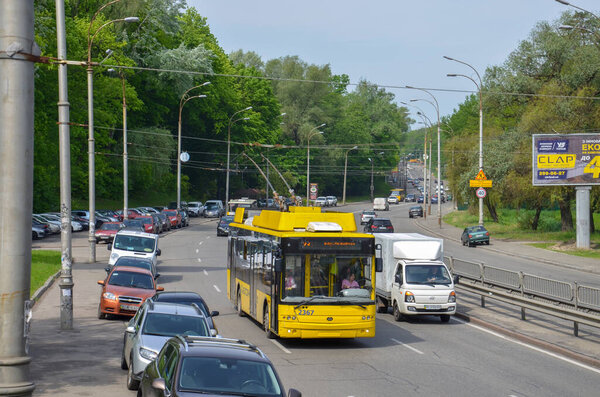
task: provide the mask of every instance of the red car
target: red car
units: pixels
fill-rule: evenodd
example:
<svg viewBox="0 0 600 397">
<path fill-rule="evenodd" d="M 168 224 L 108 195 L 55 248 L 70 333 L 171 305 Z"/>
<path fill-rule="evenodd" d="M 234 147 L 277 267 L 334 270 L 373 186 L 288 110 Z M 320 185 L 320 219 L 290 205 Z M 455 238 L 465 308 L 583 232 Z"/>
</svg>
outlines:
<svg viewBox="0 0 600 397">
<path fill-rule="evenodd" d="M 162 212 L 166 214 L 168 217 L 171 223 L 171 227 L 174 228 L 181 228 L 181 214 L 175 209 L 164 209 Z"/>
<path fill-rule="evenodd" d="M 142 221 L 144 225 L 144 231 L 147 233 L 158 234 L 158 230 L 156 229 L 156 225 L 153 217 L 151 216 L 138 216 L 134 219 Z"/>
<path fill-rule="evenodd" d="M 146 299 L 151 297 L 158 291 L 164 291 L 163 287 L 158 286 L 150 270 L 142 268 L 123 266 L 115 266 L 110 272 L 105 280 L 98 281 L 98 285 L 103 285 L 98 308 L 98 319 L 104 319 L 108 315 L 115 315 L 134 316 L 137 310 Z"/>
<path fill-rule="evenodd" d="M 108 244 L 114 240 L 114 237 L 118 231 L 125 227 L 123 223 L 119 222 L 104 222 L 100 228 L 95 230 L 95 235 L 96 243 L 99 243 L 101 241 L 106 241 Z"/>
</svg>

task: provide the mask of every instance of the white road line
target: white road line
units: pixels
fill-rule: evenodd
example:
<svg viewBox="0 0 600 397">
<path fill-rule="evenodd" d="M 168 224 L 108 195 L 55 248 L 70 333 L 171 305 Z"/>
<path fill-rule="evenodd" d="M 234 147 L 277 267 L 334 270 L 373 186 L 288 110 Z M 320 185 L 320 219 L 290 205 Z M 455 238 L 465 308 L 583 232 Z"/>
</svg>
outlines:
<svg viewBox="0 0 600 397">
<path fill-rule="evenodd" d="M 216 291 L 220 293 L 221 291 L 217 285 L 213 285 L 213 287 L 214 287 Z"/>
<path fill-rule="evenodd" d="M 201 241 L 200 240 L 199 245 L 202 245 L 203 243 L 203 241 Z"/>
<path fill-rule="evenodd" d="M 208 271 L 207 273 L 206 269 L 203 270 L 204 275 L 208 276 Z"/>
<path fill-rule="evenodd" d="M 197 258 L 197 260 L 200 264 L 202 261 L 202 259 L 201 258 Z"/>
<path fill-rule="evenodd" d="M 199 249 L 197 249 L 194 251 L 198 254 L 199 253 Z"/>
<path fill-rule="evenodd" d="M 453 320 L 466 325 L 500 338 L 525 347 L 569 363 L 591 371 L 600 374 L 600 369 L 595 368 L 560 355 L 537 347 L 517 340 L 498 333 L 473 324 L 468 323 L 453 316 Z"/>
<path fill-rule="evenodd" d="M 290 351 L 278 342 L 278 341 L 270 339 L 270 341 L 274 344 L 284 352 L 288 354 L 292 354 L 292 352 Z"/>
<path fill-rule="evenodd" d="M 424 354 L 424 353 L 417 349 L 400 341 L 393 338 L 391 338 L 391 340 L 398 344 L 403 346 L 419 354 Z"/>
</svg>

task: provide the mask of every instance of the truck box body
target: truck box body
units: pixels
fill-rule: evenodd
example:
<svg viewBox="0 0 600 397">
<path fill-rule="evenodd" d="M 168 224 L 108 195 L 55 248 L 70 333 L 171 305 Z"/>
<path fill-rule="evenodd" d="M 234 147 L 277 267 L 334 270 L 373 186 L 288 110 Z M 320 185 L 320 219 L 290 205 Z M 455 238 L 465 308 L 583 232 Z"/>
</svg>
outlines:
<svg viewBox="0 0 600 397">
<path fill-rule="evenodd" d="M 380 253 L 383 264 L 383 271 L 376 274 L 376 294 L 385 308 L 389 306 L 393 308 L 397 307 L 400 315 L 409 315 L 430 314 L 441 315 L 443 321 L 448 321 L 449 315 L 455 313 L 455 293 L 451 275 L 443 261 L 443 240 L 415 233 L 375 234 L 375 243 L 381 245 Z M 439 273 L 436 279 L 428 278 L 435 270 Z M 396 279 L 396 275 L 400 276 L 401 283 Z"/>
</svg>

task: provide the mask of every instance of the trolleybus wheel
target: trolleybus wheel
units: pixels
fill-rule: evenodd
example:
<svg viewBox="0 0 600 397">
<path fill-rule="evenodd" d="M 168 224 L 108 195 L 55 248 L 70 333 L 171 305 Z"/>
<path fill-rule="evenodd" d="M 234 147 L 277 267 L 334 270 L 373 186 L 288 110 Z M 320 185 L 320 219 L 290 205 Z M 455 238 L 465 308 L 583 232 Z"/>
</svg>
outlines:
<svg viewBox="0 0 600 397">
<path fill-rule="evenodd" d="M 238 288 L 237 295 L 237 299 L 236 303 L 237 307 L 237 312 L 238 316 L 243 317 L 244 315 L 244 314 L 241 307 L 241 295 L 239 290 Z"/>
<path fill-rule="evenodd" d="M 266 335 L 268 339 L 273 339 L 276 337 L 274 333 L 270 330 L 269 317 L 268 307 L 265 305 L 263 312 L 263 327 L 265 331 Z"/>
</svg>

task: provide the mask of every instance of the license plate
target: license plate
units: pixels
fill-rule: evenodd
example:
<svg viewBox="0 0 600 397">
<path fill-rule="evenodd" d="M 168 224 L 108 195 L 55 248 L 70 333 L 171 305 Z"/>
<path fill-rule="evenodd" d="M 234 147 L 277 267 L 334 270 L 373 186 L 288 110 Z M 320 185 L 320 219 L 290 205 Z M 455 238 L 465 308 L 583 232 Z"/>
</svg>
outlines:
<svg viewBox="0 0 600 397">
<path fill-rule="evenodd" d="M 425 308 L 427 310 L 439 310 L 441 309 L 441 305 L 426 305 Z"/>
<path fill-rule="evenodd" d="M 133 311 L 137 311 L 138 307 L 138 306 L 133 305 L 129 305 L 121 304 L 120 307 L 122 310 Z"/>
<path fill-rule="evenodd" d="M 109 239 L 109 237 L 107 236 L 102 236 L 99 238 L 104 240 L 105 239 Z"/>
</svg>

